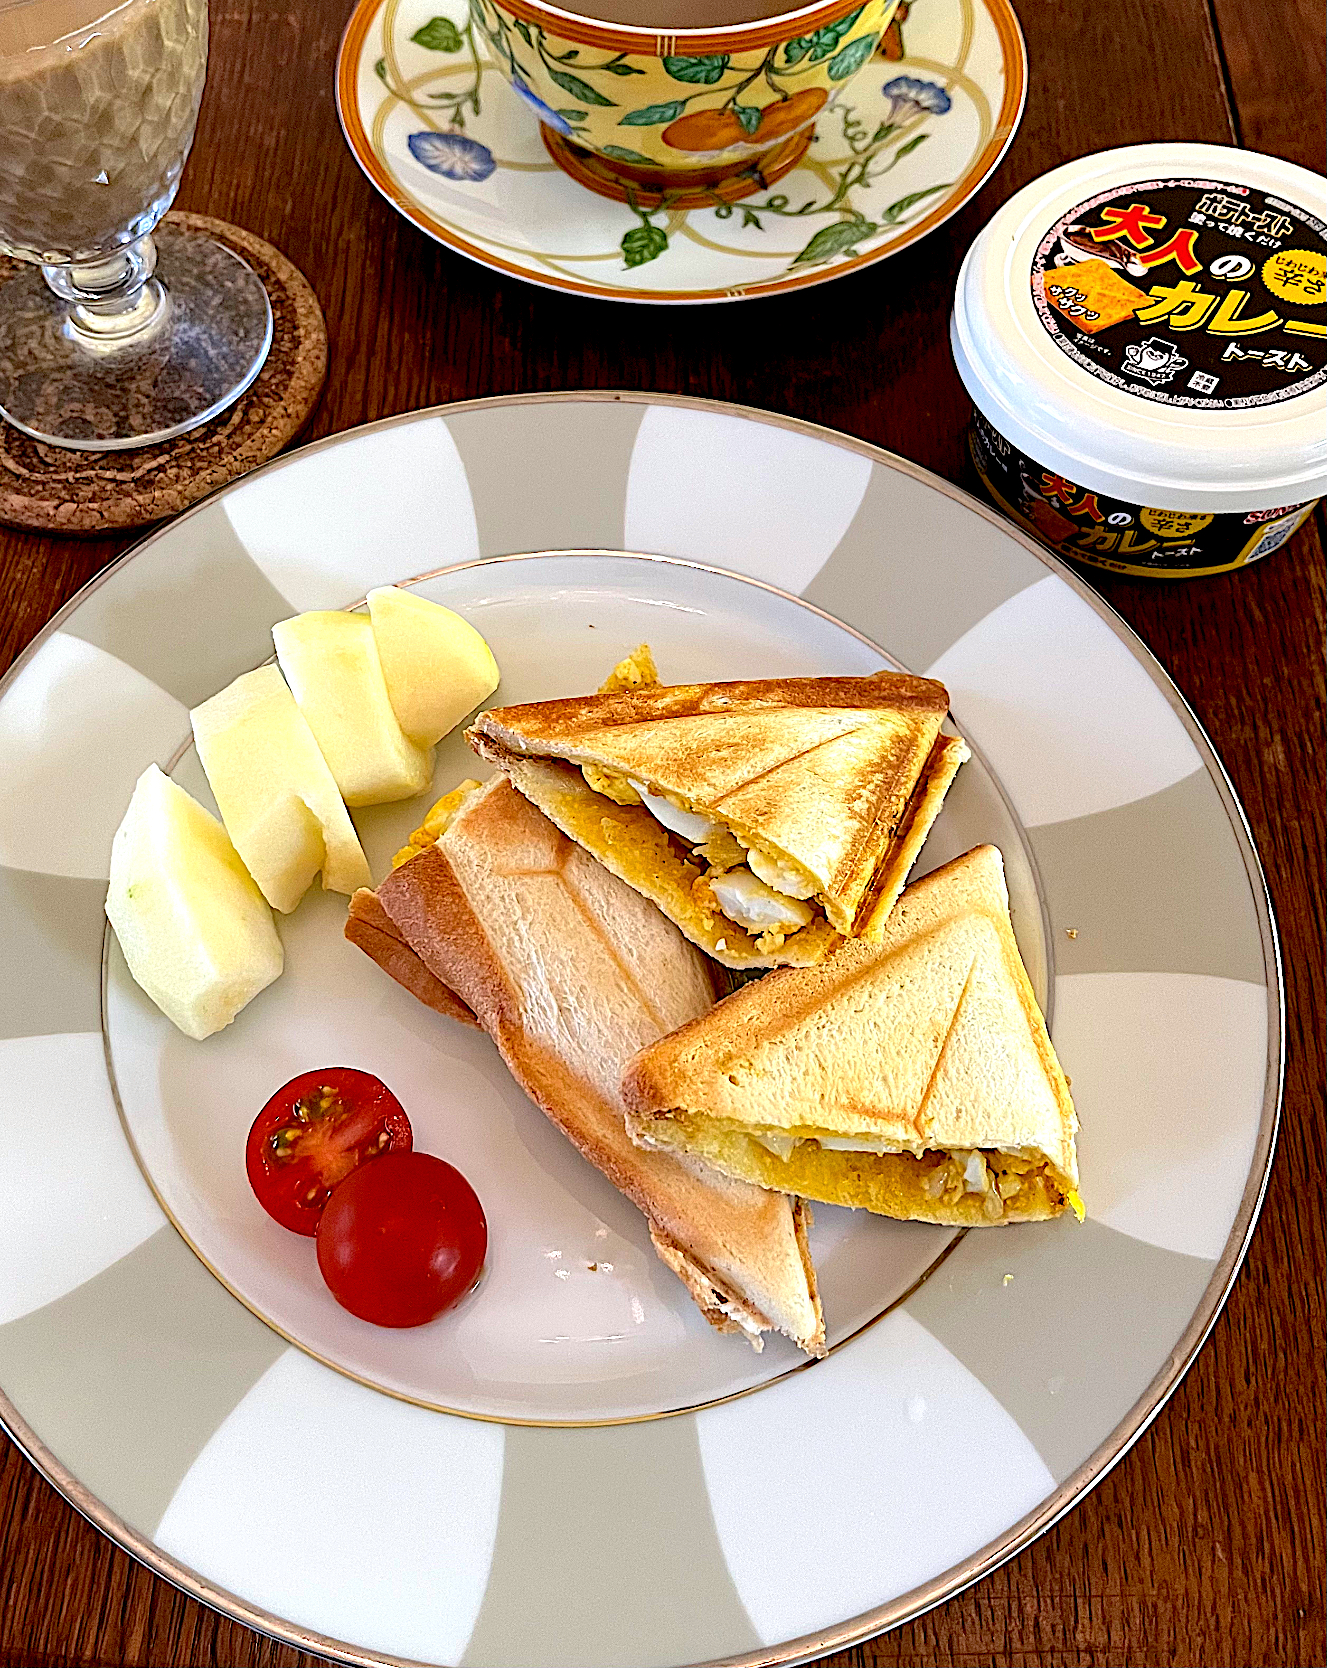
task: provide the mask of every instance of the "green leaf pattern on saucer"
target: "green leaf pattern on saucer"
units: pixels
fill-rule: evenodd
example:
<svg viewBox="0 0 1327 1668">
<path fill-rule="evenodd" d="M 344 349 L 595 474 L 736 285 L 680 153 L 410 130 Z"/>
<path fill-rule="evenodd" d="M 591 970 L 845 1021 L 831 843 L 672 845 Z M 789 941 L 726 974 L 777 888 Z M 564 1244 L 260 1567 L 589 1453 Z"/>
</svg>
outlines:
<svg viewBox="0 0 1327 1668">
<path fill-rule="evenodd" d="M 642 265 L 656 258 L 666 250 L 668 242 L 666 233 L 647 219 L 643 219 L 642 224 L 625 233 L 621 245 L 626 263 L 629 267 Z"/>
<path fill-rule="evenodd" d="M 455 23 L 449 18 L 442 16 L 434 16 L 410 37 L 413 42 L 429 50 L 448 52 L 459 52 L 463 46 L 462 36 Z"/>
</svg>

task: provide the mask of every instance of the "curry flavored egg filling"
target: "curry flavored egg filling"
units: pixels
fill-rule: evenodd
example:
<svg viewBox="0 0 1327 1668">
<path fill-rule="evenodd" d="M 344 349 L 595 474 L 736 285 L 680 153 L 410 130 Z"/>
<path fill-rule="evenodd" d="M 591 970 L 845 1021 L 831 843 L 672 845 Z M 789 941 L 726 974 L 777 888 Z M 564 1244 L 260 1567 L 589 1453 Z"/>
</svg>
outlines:
<svg viewBox="0 0 1327 1668">
<path fill-rule="evenodd" d="M 943 1206 L 945 1221 L 960 1226 L 1051 1218 L 1071 1207 L 1081 1219 L 1084 1210 L 1072 1180 L 1060 1174 L 1044 1153 L 999 1150 L 924 1148 L 915 1153 L 874 1147 L 867 1138 L 845 1139 L 806 1131 L 750 1128 L 716 1119 L 693 1119 L 678 1111 L 650 1122 L 651 1143 L 689 1152 L 767 1187 L 789 1191 L 811 1199 L 873 1210 L 890 1216 L 927 1218 Z"/>
<path fill-rule="evenodd" d="M 694 907 L 710 932 L 741 934 L 764 956 L 818 921 L 829 926 L 814 878 L 786 855 L 768 850 L 747 836 L 702 812 L 686 798 L 590 761 L 579 766 L 587 786 L 619 808 L 642 807 L 666 835 L 665 842 L 650 841 L 659 857 L 665 851 L 679 865 Z"/>
</svg>

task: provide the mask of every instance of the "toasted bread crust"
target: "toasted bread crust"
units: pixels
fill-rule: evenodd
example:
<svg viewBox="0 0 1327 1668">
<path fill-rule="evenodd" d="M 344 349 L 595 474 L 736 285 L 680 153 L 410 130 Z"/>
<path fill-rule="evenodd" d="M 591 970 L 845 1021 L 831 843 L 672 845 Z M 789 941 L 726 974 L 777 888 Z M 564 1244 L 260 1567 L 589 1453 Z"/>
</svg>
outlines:
<svg viewBox="0 0 1327 1668">
<path fill-rule="evenodd" d="M 428 969 L 407 943 L 372 891 L 360 888 L 351 897 L 344 935 L 348 941 L 360 948 L 389 975 L 427 1006 L 448 1017 L 477 1028 L 478 1021 L 470 1007 Z"/>
<path fill-rule="evenodd" d="M 651 684 L 615 692 L 489 709 L 479 715 L 472 729 L 476 733 L 494 736 L 519 752 L 525 750 L 523 737 L 537 735 L 544 739 L 572 742 L 590 726 L 631 726 L 660 719 L 727 712 L 734 708 L 835 707 L 873 711 L 883 706 L 882 690 L 888 693 L 888 704 L 943 716 L 949 707 L 946 687 L 936 680 L 904 674 L 879 673 L 864 677 L 787 678 L 684 685 Z"/>
<path fill-rule="evenodd" d="M 652 1243 L 658 1255 L 683 1283 L 709 1323 L 717 1330 L 727 1333 L 742 1332 L 758 1353 L 763 1349 L 762 1329 L 768 1329 L 769 1323 L 726 1283 L 719 1282 L 680 1245 L 651 1222 L 649 1230 Z M 821 1359 L 827 1354 L 824 1326 L 807 1234 L 812 1218 L 810 1206 L 801 1198 L 791 1200 L 794 1232 L 808 1286 L 814 1296 L 816 1329 L 807 1336 L 796 1340 L 807 1353 Z"/>
<path fill-rule="evenodd" d="M 757 1328 L 784 1330 L 812 1354 L 823 1348 L 823 1321 L 805 1242 L 796 1238 L 796 1213 L 788 1198 L 735 1182 L 685 1158 L 642 1152 L 628 1138 L 616 1084 L 622 1055 L 609 1071 L 610 1089 L 565 1057 L 558 1032 L 542 1034 L 526 1008 L 525 994 L 478 911 L 501 900 L 509 927 L 513 905 L 520 905 L 522 941 L 539 957 L 543 918 L 535 888 L 554 880 L 557 843 L 603 888 L 618 885 L 564 839 L 501 777 L 472 799 L 439 844 L 399 867 L 379 888 L 380 903 L 433 977 L 460 994 L 492 1036 L 516 1081 L 583 1155 L 644 1212 L 655 1235 L 687 1260 L 689 1290 L 709 1289 L 707 1319 L 725 1318 L 712 1293 Z M 647 922 L 657 950 L 684 954 L 692 1014 L 712 998 L 709 971 L 666 923 L 627 891 L 624 898 Z M 484 906 L 474 903 L 463 876 L 475 863 L 498 889 Z M 589 1040 L 611 1063 L 617 1038 L 590 1032 Z M 620 977 L 630 984 L 632 968 L 624 963 Z M 549 991 L 542 992 L 541 1011 L 547 1010 Z"/>
<path fill-rule="evenodd" d="M 854 936 L 878 938 L 901 893 L 958 769 L 971 755 L 966 743 L 958 738 L 939 736 L 897 829 L 892 852 L 876 872 L 876 881 L 863 898 L 854 927 Z"/>
<path fill-rule="evenodd" d="M 649 1231 L 651 1242 L 658 1256 L 681 1281 L 709 1324 L 717 1331 L 728 1334 L 742 1333 L 758 1354 L 764 1347 L 762 1332 L 769 1325 L 761 1316 L 738 1299 L 720 1292 L 684 1249 L 650 1222 Z"/>
</svg>

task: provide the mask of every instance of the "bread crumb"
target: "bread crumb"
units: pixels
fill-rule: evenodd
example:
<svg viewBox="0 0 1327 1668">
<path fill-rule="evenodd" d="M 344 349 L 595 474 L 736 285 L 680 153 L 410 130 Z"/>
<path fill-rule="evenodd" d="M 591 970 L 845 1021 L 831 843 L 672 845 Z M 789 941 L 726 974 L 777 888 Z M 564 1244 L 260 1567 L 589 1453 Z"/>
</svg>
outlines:
<svg viewBox="0 0 1327 1668">
<path fill-rule="evenodd" d="M 1074 941 L 1078 936 L 1078 928 L 1070 927 L 1065 929 L 1067 937 Z"/>
</svg>

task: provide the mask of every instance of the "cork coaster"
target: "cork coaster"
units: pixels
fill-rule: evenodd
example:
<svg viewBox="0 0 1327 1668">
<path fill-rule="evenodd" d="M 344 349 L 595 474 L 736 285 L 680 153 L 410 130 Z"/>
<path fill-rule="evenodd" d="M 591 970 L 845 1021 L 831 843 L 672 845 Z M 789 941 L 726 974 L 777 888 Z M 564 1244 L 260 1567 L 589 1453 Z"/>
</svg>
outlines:
<svg viewBox="0 0 1327 1668">
<path fill-rule="evenodd" d="M 35 441 L 0 420 L 0 522 L 19 528 L 70 535 L 92 535 L 145 525 L 177 514 L 192 503 L 273 457 L 299 433 L 312 413 L 326 376 L 327 336 L 321 308 L 307 280 L 279 251 L 249 232 L 207 216 L 175 211 L 166 220 L 211 235 L 248 261 L 268 291 L 273 315 L 273 344 L 254 384 L 228 410 L 194 431 L 165 443 L 125 451 L 96 453 L 66 449 Z M 10 276 L 16 264 L 0 256 L 0 278 Z"/>
</svg>

